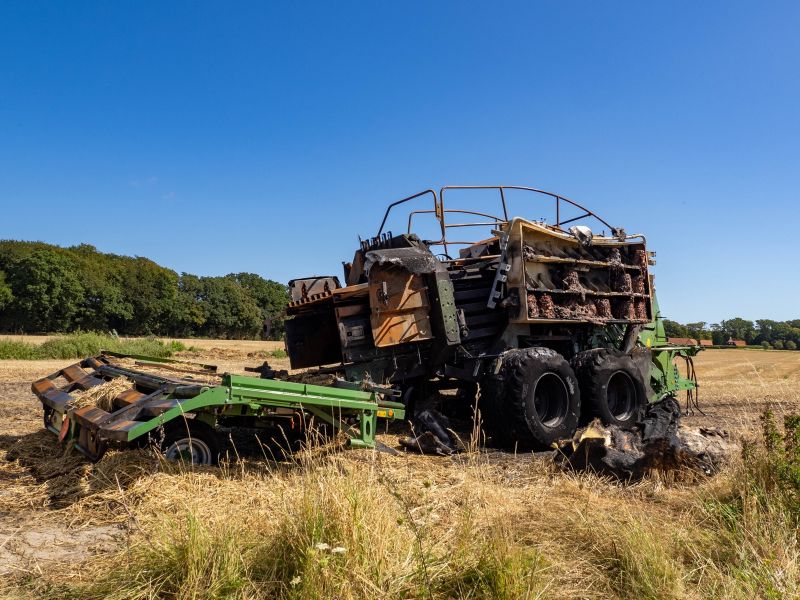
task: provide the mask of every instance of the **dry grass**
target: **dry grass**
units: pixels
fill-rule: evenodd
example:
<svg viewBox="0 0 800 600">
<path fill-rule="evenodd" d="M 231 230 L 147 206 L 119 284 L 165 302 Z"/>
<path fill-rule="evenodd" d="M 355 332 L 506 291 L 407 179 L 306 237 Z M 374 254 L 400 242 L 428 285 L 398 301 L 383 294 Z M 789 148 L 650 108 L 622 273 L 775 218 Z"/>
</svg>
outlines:
<svg viewBox="0 0 800 600">
<path fill-rule="evenodd" d="M 736 463 L 720 476 L 692 484 L 651 479 L 632 486 L 617 485 L 591 475 L 560 474 L 543 457 L 474 451 L 451 458 L 385 454 L 371 451 L 306 452 L 285 463 L 250 460 L 202 470 L 166 463 L 146 451 L 111 452 L 96 466 L 59 450 L 34 421 L 18 430 L 18 440 L 0 443 L 0 514 L 62 522 L 73 532 L 111 526 L 120 528 L 118 546 L 56 568 L 33 561 L 17 566 L 6 578 L 8 597 L 143 598 L 409 598 L 791 598 L 800 595 L 800 551 L 796 519 L 759 479 L 764 462 Z M 725 426 L 746 437 L 757 432 L 759 410 L 768 405 L 795 412 L 800 402 L 800 353 L 706 352 L 698 358 L 702 406 L 709 416 L 689 416 L 690 424 Z M 0 546 L 6 533 L 0 517 Z"/>
<path fill-rule="evenodd" d="M 73 400 L 69 405 L 70 410 L 89 406 L 95 406 L 107 412 L 113 412 L 113 400 L 121 393 L 131 387 L 132 382 L 123 377 L 118 377 L 99 385 L 86 390 L 76 390 L 71 393 Z"/>
</svg>

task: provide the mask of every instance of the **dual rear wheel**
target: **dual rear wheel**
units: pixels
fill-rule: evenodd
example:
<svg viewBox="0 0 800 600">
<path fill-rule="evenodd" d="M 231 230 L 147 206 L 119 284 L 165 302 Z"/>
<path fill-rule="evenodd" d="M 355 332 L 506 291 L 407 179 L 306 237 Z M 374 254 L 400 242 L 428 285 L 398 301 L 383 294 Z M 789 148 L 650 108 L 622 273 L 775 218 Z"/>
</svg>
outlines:
<svg viewBox="0 0 800 600">
<path fill-rule="evenodd" d="M 546 448 L 573 435 L 580 421 L 596 416 L 605 423 L 627 428 L 636 423 L 641 417 L 646 397 L 642 376 L 630 356 L 611 350 L 593 350 L 577 355 L 571 364 L 560 354 L 547 348 L 512 349 L 504 354 L 499 372 L 486 377 L 481 385 L 481 405 L 482 415 L 493 444 L 500 447 Z"/>
<path fill-rule="evenodd" d="M 613 349 L 596 349 L 580 353 L 573 359 L 572 364 L 577 376 L 584 401 L 583 420 L 598 418 L 606 425 L 614 425 L 624 428 L 630 428 L 642 418 L 647 402 L 647 397 L 643 376 L 631 356 Z"/>
</svg>

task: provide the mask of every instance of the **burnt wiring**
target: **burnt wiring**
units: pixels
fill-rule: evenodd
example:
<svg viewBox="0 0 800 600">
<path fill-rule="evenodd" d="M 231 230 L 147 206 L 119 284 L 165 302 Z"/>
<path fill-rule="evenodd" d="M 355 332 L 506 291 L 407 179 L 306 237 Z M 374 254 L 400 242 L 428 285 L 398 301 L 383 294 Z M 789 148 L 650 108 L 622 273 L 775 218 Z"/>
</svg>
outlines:
<svg viewBox="0 0 800 600">
<path fill-rule="evenodd" d="M 705 412 L 699 407 L 699 385 L 692 357 L 690 356 L 682 356 L 686 363 L 686 370 L 687 378 L 694 383 L 694 389 L 690 389 L 686 391 L 686 407 L 684 413 L 686 416 L 693 415 L 695 411 L 699 412 L 702 416 L 707 416 Z"/>
</svg>

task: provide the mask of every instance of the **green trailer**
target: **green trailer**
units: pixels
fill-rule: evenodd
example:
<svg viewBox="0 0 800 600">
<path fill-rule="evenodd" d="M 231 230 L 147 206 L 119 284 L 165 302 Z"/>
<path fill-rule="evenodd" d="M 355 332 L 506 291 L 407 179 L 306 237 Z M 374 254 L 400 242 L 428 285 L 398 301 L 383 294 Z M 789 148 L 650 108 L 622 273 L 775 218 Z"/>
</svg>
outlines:
<svg viewBox="0 0 800 600">
<path fill-rule="evenodd" d="M 195 463 L 208 464 L 215 462 L 220 450 L 218 429 L 241 426 L 275 432 L 286 441 L 300 438 L 314 420 L 335 433 L 343 433 L 350 447 L 374 448 L 378 420 L 404 419 L 404 405 L 385 399 L 392 396 L 390 390 L 336 381 L 332 386 L 228 374 L 217 374 L 216 367 L 164 359 L 101 353 L 60 370 L 32 384 L 32 389 L 44 407 L 44 426 L 94 461 L 99 460 L 108 447 L 134 445 L 155 440 L 169 458 L 183 458 Z M 120 378 L 131 385 L 113 396 L 105 409 L 95 405 L 78 406 L 79 394 Z"/>
</svg>

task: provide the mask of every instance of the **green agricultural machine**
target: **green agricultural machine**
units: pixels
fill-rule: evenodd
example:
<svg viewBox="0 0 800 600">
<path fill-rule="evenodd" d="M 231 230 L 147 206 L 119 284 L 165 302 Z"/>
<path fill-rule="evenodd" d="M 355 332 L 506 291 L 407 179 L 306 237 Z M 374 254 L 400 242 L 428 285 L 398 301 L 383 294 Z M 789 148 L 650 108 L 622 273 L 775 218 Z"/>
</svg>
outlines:
<svg viewBox="0 0 800 600">
<path fill-rule="evenodd" d="M 449 187 L 430 189 L 390 204 L 376 236 L 362 241 L 352 261 L 344 264 L 344 286 L 337 276 L 300 278 L 288 282 L 292 298 L 286 310 L 286 347 L 293 369 L 312 369 L 335 382 L 327 386 L 216 373 L 215 367 L 109 354 L 88 358 L 33 384 L 33 391 L 43 403 L 45 426 L 95 460 L 108 447 L 156 440 L 169 457 L 183 457 L 199 463 L 213 462 L 219 450 L 219 431 L 240 426 L 302 437 L 311 418 L 345 435 L 354 447 L 374 447 L 377 419 L 412 419 L 427 409 L 481 416 L 488 443 L 501 447 L 543 449 L 572 436 L 579 424 L 597 416 L 607 424 L 631 429 L 642 418 L 648 405 L 698 388 L 691 359 L 699 348 L 668 344 L 648 267 L 655 263 L 643 235 L 629 235 L 573 201 L 548 191 L 516 186 Z M 72 393 L 93 388 L 122 377 L 132 386 L 113 397 L 109 406 L 76 406 Z M 402 216 L 407 232 L 396 235 L 384 230 L 390 218 L 411 202 L 428 202 Z M 545 204 L 554 210 L 550 218 L 528 219 L 514 216 L 510 209 L 519 200 L 526 202 L 521 212 L 538 214 Z M 480 194 L 478 209 L 448 203 L 451 197 L 473 200 Z M 422 238 L 426 218 L 430 239 Z M 685 361 L 686 377 L 677 367 Z"/>
<path fill-rule="evenodd" d="M 691 360 L 698 348 L 670 345 L 665 337 L 649 266 L 655 263 L 643 235 L 628 235 L 584 207 L 558 194 L 520 186 L 447 186 L 437 191 L 430 189 L 390 204 L 376 236 L 362 241 L 351 262 L 344 264 L 344 286 L 336 276 L 297 279 L 290 282 L 292 301 L 287 309 L 286 346 L 293 368 L 320 367 L 352 382 L 367 380 L 399 389 L 409 418 L 426 408 L 457 411 L 478 407 L 490 443 L 503 447 L 546 448 L 560 440 L 571 437 L 580 423 L 596 416 L 606 423 L 630 428 L 641 419 L 648 404 L 697 389 Z M 413 207 L 400 220 L 406 231 L 396 236 L 384 229 L 399 207 Z M 513 216 L 516 205 L 522 214 L 538 214 L 549 205 L 551 216 L 534 220 Z M 676 362 L 685 360 L 688 374 L 682 377 Z M 429 240 L 421 235 L 426 220 Z"/>
</svg>

